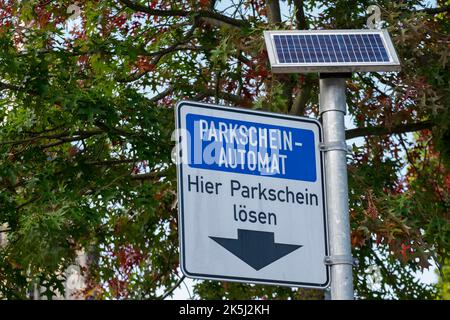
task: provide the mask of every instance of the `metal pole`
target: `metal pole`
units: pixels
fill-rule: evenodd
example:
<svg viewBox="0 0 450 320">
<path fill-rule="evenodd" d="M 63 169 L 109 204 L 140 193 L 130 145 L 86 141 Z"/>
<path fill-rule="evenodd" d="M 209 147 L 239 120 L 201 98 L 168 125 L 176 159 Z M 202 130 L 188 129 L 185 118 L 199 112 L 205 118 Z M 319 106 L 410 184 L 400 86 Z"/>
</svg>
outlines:
<svg viewBox="0 0 450 320">
<path fill-rule="evenodd" d="M 322 119 L 324 134 L 325 165 L 326 179 L 327 203 L 330 255 L 329 260 L 331 267 L 331 300 L 354 300 L 352 273 L 352 265 L 348 200 L 348 189 L 346 156 L 347 150 L 345 140 L 344 116 L 346 112 L 346 101 L 345 96 L 346 84 L 344 75 L 321 74 L 320 81 L 320 112 Z"/>
</svg>

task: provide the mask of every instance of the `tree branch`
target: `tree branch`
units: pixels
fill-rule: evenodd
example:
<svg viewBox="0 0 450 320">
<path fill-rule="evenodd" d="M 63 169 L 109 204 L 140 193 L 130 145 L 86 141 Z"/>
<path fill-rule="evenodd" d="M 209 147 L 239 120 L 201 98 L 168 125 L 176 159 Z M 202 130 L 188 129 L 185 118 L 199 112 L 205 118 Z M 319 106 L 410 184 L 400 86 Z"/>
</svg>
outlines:
<svg viewBox="0 0 450 320">
<path fill-rule="evenodd" d="M 204 10 L 196 11 L 188 11 L 173 9 L 175 10 L 167 10 L 153 9 L 143 5 L 137 4 L 133 1 L 129 0 L 120 0 L 120 2 L 129 8 L 135 11 L 143 12 L 153 16 L 174 17 L 186 17 L 194 15 L 200 18 L 208 18 L 220 21 L 233 26 L 237 27 L 241 27 L 247 24 L 244 20 L 241 20 L 229 17 L 213 11 Z"/>
<path fill-rule="evenodd" d="M 101 130 L 97 131 L 99 132 L 94 132 L 86 133 L 74 136 L 69 137 L 51 138 L 54 139 L 58 139 L 58 141 L 49 143 L 41 146 L 42 149 L 44 149 L 56 146 L 70 142 L 82 140 L 90 137 L 105 132 Z"/>
<path fill-rule="evenodd" d="M 41 135 L 29 138 L 18 140 L 0 141 L 0 145 L 10 145 L 8 144 L 14 145 L 21 144 L 29 142 L 33 142 L 44 139 L 58 139 L 62 140 L 79 139 L 102 133 L 104 131 L 100 129 L 92 129 L 94 130 L 85 131 L 81 131 L 81 130 L 73 132 L 74 136 L 67 136 L 68 132 L 68 130 L 62 133 L 50 135 Z"/>
<path fill-rule="evenodd" d="M 136 136 L 136 133 L 127 131 L 117 127 L 111 127 L 99 120 L 97 120 L 94 122 L 101 130 L 102 128 L 103 132 L 110 133 L 114 133 L 118 135 L 125 136 Z"/>
<path fill-rule="evenodd" d="M 435 8 L 426 8 L 415 11 L 416 12 L 421 13 L 432 14 L 436 14 L 446 12 L 450 12 L 450 5 L 448 5 L 444 6 Z"/>
<path fill-rule="evenodd" d="M 239 105 L 244 104 L 245 100 L 241 97 L 227 92 L 220 92 L 222 91 L 217 92 L 213 89 L 201 89 L 201 93 L 195 98 L 199 100 L 203 98 L 208 96 L 210 97 L 214 97 L 216 96 L 227 101 L 229 101 L 235 104 L 235 105 Z"/>
<path fill-rule="evenodd" d="M 306 106 L 307 102 L 310 100 L 312 91 L 312 82 L 311 84 L 310 82 L 305 84 L 297 94 L 297 95 L 291 109 L 290 114 L 299 116 L 303 116 L 305 114 Z"/>
<path fill-rule="evenodd" d="M 140 174 L 137 174 L 131 175 L 131 179 L 136 180 L 151 180 L 156 178 L 160 178 L 166 176 L 166 172 L 164 171 L 152 171 L 152 172 Z"/>
<path fill-rule="evenodd" d="M 174 286 L 165 293 L 162 295 L 161 299 L 163 300 L 173 293 L 173 291 L 179 287 L 181 285 L 185 278 L 184 274 L 176 283 Z"/>
<path fill-rule="evenodd" d="M 38 200 L 42 197 L 40 196 L 35 196 L 33 197 L 27 201 L 23 203 L 20 205 L 16 206 L 15 210 L 19 210 L 21 209 L 29 204 L 33 203 L 33 202 Z"/>
<path fill-rule="evenodd" d="M 86 164 L 93 165 L 105 166 L 114 165 L 118 165 L 125 164 L 134 163 L 139 161 L 139 159 L 122 159 L 124 160 L 114 159 L 116 160 L 112 160 L 94 161 L 87 161 Z"/>
<path fill-rule="evenodd" d="M 2 82 L 0 82 L 0 90 L 4 90 L 4 89 L 16 91 L 20 91 L 22 89 L 18 86 L 17 86 L 9 84 Z"/>
<path fill-rule="evenodd" d="M 160 50 L 156 52 L 145 54 L 153 57 L 151 61 L 151 65 L 156 66 L 162 57 L 167 54 L 179 50 L 185 50 L 185 48 L 179 48 L 183 45 L 190 41 L 192 36 L 193 36 L 195 31 L 199 24 L 198 20 L 196 18 L 192 26 L 183 38 L 178 41 L 174 44 L 166 48 Z M 119 82 L 132 82 L 138 80 L 146 74 L 153 70 L 149 69 L 142 72 L 134 74 L 129 77 L 125 79 L 118 79 Z"/>
<path fill-rule="evenodd" d="M 295 13 L 296 17 L 297 27 L 298 29 L 303 30 L 309 29 L 304 9 L 304 1 L 302 0 L 294 0 Z"/>
<path fill-rule="evenodd" d="M 384 126 L 370 127 L 358 128 L 346 130 L 346 139 L 351 139 L 364 136 L 371 136 L 375 135 L 377 136 L 381 135 L 396 134 L 410 132 L 418 131 L 426 129 L 431 129 L 435 125 L 432 121 L 429 120 L 421 122 L 413 123 L 397 125 L 390 128 Z"/>
<path fill-rule="evenodd" d="M 280 9 L 279 0 L 266 0 L 268 11 L 268 13 L 269 23 L 274 24 L 282 23 L 281 22 L 281 13 Z"/>
<path fill-rule="evenodd" d="M 201 17 L 200 20 L 206 24 L 215 27 L 222 27 L 226 26 L 227 27 L 236 29 L 240 29 L 240 27 L 233 25 L 231 25 L 223 21 L 222 21 L 212 18 L 205 17 Z"/>
<path fill-rule="evenodd" d="M 277 81 L 282 84 L 283 96 L 287 98 L 287 106 L 286 110 L 291 110 L 293 103 L 293 89 L 295 85 L 290 74 L 272 74 L 272 81 L 273 83 Z M 280 5 L 279 0 L 266 0 L 266 3 L 268 11 L 268 17 L 269 23 L 274 24 L 279 24 L 282 22 L 281 17 Z"/>
<path fill-rule="evenodd" d="M 173 86 L 169 86 L 167 89 L 160 93 L 156 95 L 149 99 L 149 102 L 154 103 L 164 98 L 174 92 L 174 88 Z"/>
</svg>

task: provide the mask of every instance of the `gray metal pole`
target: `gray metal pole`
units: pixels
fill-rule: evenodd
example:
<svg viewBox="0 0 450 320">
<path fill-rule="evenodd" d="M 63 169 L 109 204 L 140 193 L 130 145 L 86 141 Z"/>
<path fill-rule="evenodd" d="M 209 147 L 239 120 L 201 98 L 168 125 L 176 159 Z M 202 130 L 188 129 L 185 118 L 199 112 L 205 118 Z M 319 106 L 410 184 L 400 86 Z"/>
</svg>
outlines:
<svg viewBox="0 0 450 320">
<path fill-rule="evenodd" d="M 331 300 L 350 300 L 354 299 L 352 272 L 352 266 L 348 201 L 348 188 L 344 116 L 346 112 L 346 102 L 345 95 L 346 85 L 345 78 L 326 75 L 321 75 L 320 84 L 320 112 L 322 119 L 324 134 L 325 167 L 326 177 L 327 204 L 330 253 L 329 261 L 331 265 Z"/>
</svg>

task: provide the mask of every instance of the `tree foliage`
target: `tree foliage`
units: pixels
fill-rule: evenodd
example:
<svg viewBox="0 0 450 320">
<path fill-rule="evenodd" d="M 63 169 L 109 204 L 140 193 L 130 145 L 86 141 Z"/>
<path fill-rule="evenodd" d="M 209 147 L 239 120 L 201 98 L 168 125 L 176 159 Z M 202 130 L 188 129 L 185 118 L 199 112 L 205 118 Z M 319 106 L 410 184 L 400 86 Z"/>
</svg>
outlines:
<svg viewBox="0 0 450 320">
<path fill-rule="evenodd" d="M 347 29 L 364 28 L 370 1 L 260 0 L 198 1 L 138 0 L 78 0 L 81 16 L 77 17 L 67 10 L 73 1 L 32 0 L 28 1 L 0 0 L 0 227 L 0 233 L 8 240 L 0 249 L 0 298 L 28 298 L 35 284 L 43 285 L 48 296 L 64 289 L 62 273 L 80 251 L 87 253 L 90 262 L 84 271 L 88 287 L 80 294 L 87 298 L 162 298 L 183 281 L 179 272 L 175 167 L 171 160 L 174 103 L 186 99 L 314 117 L 318 117 L 318 75 L 275 75 L 271 74 L 262 34 L 265 29 Z M 348 109 L 355 127 L 347 131 L 347 139 L 360 138 L 349 159 L 350 207 L 353 251 L 361 264 L 354 271 L 357 298 L 431 298 L 437 295 L 437 288 L 420 283 L 412 274 L 429 267 L 431 262 L 440 267 L 450 256 L 450 207 L 449 12 L 450 2 L 438 0 L 436 8 L 427 8 L 427 1 L 406 0 L 395 2 L 381 0 L 377 3 L 382 9 L 383 26 L 389 29 L 402 64 L 400 73 L 355 73 L 348 81 Z M 204 281 L 196 283 L 193 294 L 198 298 L 239 298 L 288 299 L 322 298 L 321 291 Z"/>
<path fill-rule="evenodd" d="M 441 276 L 438 283 L 439 297 L 441 299 L 446 300 L 450 300 L 450 269 L 449 264 L 447 261 L 442 267 Z"/>
</svg>

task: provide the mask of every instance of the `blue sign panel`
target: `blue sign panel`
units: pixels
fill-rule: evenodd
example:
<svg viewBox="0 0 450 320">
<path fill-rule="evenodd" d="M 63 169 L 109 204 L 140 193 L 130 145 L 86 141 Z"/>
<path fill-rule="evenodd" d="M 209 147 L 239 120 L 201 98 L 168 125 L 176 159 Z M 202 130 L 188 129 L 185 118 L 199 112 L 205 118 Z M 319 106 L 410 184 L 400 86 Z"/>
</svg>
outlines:
<svg viewBox="0 0 450 320">
<path fill-rule="evenodd" d="M 310 130 L 245 121 L 194 114 L 186 114 L 186 128 L 188 135 L 188 165 L 192 168 L 196 168 L 253 175 L 264 176 L 312 182 L 317 180 L 314 131 Z"/>
</svg>

